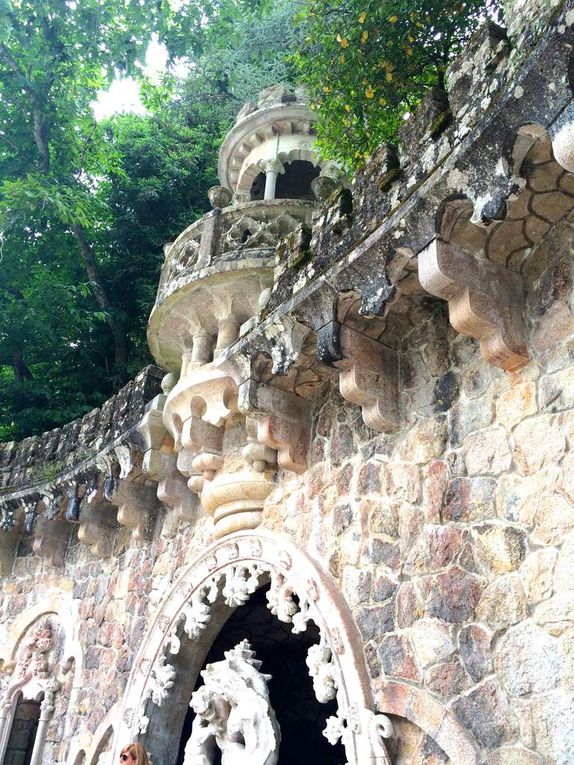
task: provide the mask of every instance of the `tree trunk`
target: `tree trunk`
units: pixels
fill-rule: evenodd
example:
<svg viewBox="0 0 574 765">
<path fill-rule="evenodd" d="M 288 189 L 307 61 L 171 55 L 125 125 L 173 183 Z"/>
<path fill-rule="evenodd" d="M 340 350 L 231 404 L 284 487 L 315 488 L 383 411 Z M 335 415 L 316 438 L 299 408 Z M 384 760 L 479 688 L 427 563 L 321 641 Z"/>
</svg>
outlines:
<svg viewBox="0 0 574 765">
<path fill-rule="evenodd" d="M 114 342 L 114 358 L 116 369 L 116 373 L 120 378 L 122 382 L 126 376 L 127 358 L 127 342 L 124 324 L 121 320 L 114 318 L 113 306 L 108 296 L 97 265 L 92 247 L 88 240 L 84 230 L 81 226 L 77 225 L 72 229 L 80 250 L 86 271 L 96 300 L 101 310 L 106 312 L 108 317 L 107 321 L 111 330 Z"/>
<path fill-rule="evenodd" d="M 14 371 L 15 378 L 17 383 L 20 384 L 27 380 L 33 379 L 33 375 L 27 366 L 23 358 L 22 350 L 18 348 L 14 353 L 12 366 Z"/>
</svg>

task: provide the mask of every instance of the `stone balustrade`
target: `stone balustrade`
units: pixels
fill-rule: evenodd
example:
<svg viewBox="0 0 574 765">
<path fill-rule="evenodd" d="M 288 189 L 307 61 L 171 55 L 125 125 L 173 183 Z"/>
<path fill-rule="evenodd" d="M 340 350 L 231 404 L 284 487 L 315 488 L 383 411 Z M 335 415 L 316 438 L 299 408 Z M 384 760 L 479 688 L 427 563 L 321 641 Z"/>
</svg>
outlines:
<svg viewBox="0 0 574 765">
<path fill-rule="evenodd" d="M 240 260 L 262 260 L 272 258 L 277 243 L 301 223 L 310 225 L 314 202 L 296 199 L 275 199 L 235 203 L 222 209 L 216 208 L 186 229 L 176 240 L 165 247 L 166 260 L 162 270 L 156 301 L 156 306 L 188 283 L 210 273 L 227 270 L 231 263 L 237 264 Z"/>
</svg>

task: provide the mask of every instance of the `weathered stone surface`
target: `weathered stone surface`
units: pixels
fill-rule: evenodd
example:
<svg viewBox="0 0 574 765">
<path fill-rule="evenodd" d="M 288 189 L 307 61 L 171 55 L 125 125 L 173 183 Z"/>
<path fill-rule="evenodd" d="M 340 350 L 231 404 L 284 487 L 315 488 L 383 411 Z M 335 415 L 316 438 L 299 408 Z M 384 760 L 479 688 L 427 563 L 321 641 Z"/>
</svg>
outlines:
<svg viewBox="0 0 574 765">
<path fill-rule="evenodd" d="M 527 616 L 527 606 L 522 584 L 520 577 L 516 574 L 508 574 L 498 577 L 488 584 L 484 591 L 476 612 L 479 619 L 483 621 L 492 629 L 499 631 L 520 621 Z"/>
<path fill-rule="evenodd" d="M 473 532 L 475 543 L 475 554 L 478 561 L 486 570 L 495 573 L 501 573 L 516 570 L 520 565 L 526 553 L 526 533 L 521 529 L 507 525 L 489 523 L 474 527 Z"/>
<path fill-rule="evenodd" d="M 386 466 L 386 493 L 397 499 L 409 502 L 417 502 L 420 496 L 420 478 L 418 468 L 414 465 L 403 462 L 393 462 Z"/>
<path fill-rule="evenodd" d="M 461 658 L 468 673 L 473 681 L 477 682 L 492 671 L 492 657 L 490 648 L 492 639 L 492 634 L 479 624 L 471 624 L 462 628 L 459 634 L 459 650 Z"/>
<path fill-rule="evenodd" d="M 469 476 L 485 474 L 497 475 L 510 468 L 512 457 L 508 444 L 506 432 L 503 428 L 493 428 L 471 434 L 463 441 L 463 452 Z"/>
<path fill-rule="evenodd" d="M 562 468 L 557 487 L 557 489 L 570 503 L 574 504 L 574 451 L 570 451 L 563 460 L 562 464 Z"/>
<path fill-rule="evenodd" d="M 470 680 L 459 660 L 453 660 L 453 661 L 436 664 L 428 670 L 425 676 L 425 682 L 431 692 L 443 698 L 451 697 L 460 693 L 470 686 Z"/>
<path fill-rule="evenodd" d="M 558 545 L 574 528 L 574 506 L 560 495 L 547 493 L 538 499 L 536 506 L 536 513 L 532 541 L 537 544 L 548 545 Z"/>
<path fill-rule="evenodd" d="M 423 573 L 430 573 L 444 568 L 454 561 L 462 547 L 462 531 L 454 526 L 429 525 L 424 527 L 411 549 L 406 561 L 404 568 L 405 573 L 413 575 Z"/>
<path fill-rule="evenodd" d="M 527 599 L 530 604 L 535 604 L 552 596 L 554 570 L 558 554 L 554 548 L 544 548 L 536 551 L 529 554 L 524 561 L 520 569 L 520 573 L 523 582 L 525 594 Z"/>
<path fill-rule="evenodd" d="M 501 393 L 496 403 L 496 420 L 509 432 L 526 417 L 533 414 L 537 411 L 536 398 L 536 387 L 534 382 L 529 380 L 515 384 L 510 383 L 508 389 Z"/>
<path fill-rule="evenodd" d="M 385 636 L 381 642 L 380 653 L 384 670 L 386 675 L 396 677 L 400 677 L 405 679 L 419 681 L 422 676 L 421 671 L 417 663 L 410 640 L 404 636 L 394 634 Z"/>
<path fill-rule="evenodd" d="M 403 460 L 417 464 L 427 463 L 443 454 L 446 442 L 446 420 L 442 417 L 417 422 L 410 430 L 406 438 L 398 449 L 398 457 Z"/>
<path fill-rule="evenodd" d="M 343 573 L 343 587 L 347 601 L 354 606 L 354 605 L 366 603 L 369 599 L 371 588 L 371 573 L 368 571 L 363 571 L 351 566 L 345 566 Z"/>
<path fill-rule="evenodd" d="M 570 367 L 551 375 L 543 376 L 540 381 L 539 396 L 541 409 L 549 409 L 553 412 L 565 409 L 570 409 L 574 400 L 574 379 Z"/>
<path fill-rule="evenodd" d="M 411 626 L 414 622 L 424 614 L 424 596 L 413 582 L 402 582 L 397 592 L 396 601 L 395 616 L 397 627 L 400 629 Z"/>
<path fill-rule="evenodd" d="M 493 422 L 495 410 L 494 403 L 494 387 L 490 386 L 483 395 L 475 398 L 462 394 L 459 400 L 452 408 L 449 413 L 449 433 L 452 444 L 460 445 L 469 434 L 487 427 Z"/>
<path fill-rule="evenodd" d="M 389 502 L 384 499 L 379 501 L 365 500 L 360 504 L 361 512 L 368 511 L 369 525 L 370 531 L 375 534 L 381 534 L 391 537 L 397 537 L 399 529 L 399 512 L 397 504 L 393 501 Z"/>
<path fill-rule="evenodd" d="M 537 624 L 541 626 L 552 635 L 559 636 L 574 625 L 574 589 L 570 588 L 569 590 L 559 592 L 549 599 L 539 604 L 534 611 L 534 619 Z"/>
<path fill-rule="evenodd" d="M 571 532 L 565 539 L 557 558 L 553 584 L 556 592 L 562 591 L 566 591 L 572 587 L 572 573 L 574 570 L 574 532 Z"/>
<path fill-rule="evenodd" d="M 513 457 L 520 473 L 527 475 L 532 474 L 547 467 L 557 464 L 563 455 L 566 447 L 565 438 L 556 419 L 549 415 L 540 415 L 540 416 L 528 419 L 518 425 L 514 431 L 514 442 Z"/>
<path fill-rule="evenodd" d="M 477 577 L 454 565 L 445 573 L 433 577 L 430 595 L 427 605 L 427 613 L 431 616 L 453 623 L 460 623 L 471 619 L 481 596 L 483 586 L 481 580 Z"/>
<path fill-rule="evenodd" d="M 546 632 L 528 620 L 510 629 L 502 639 L 496 653 L 496 669 L 502 685 L 509 695 L 513 697 L 522 696 L 533 693 L 538 694 L 553 690 L 561 681 L 561 664 L 558 642 Z"/>
<path fill-rule="evenodd" d="M 574 693 L 559 691 L 559 690 L 540 698 L 532 701 L 532 717 L 538 752 L 557 765 L 570 765 L 574 760 L 574 717 L 572 713 L 574 708 Z"/>
<path fill-rule="evenodd" d="M 561 663 L 561 670 L 563 685 L 568 689 L 574 691 L 574 628 L 567 631 L 559 638 L 558 643 L 560 649 Z"/>
<path fill-rule="evenodd" d="M 421 619 L 416 621 L 408 631 L 419 665 L 424 669 L 431 665 L 448 658 L 455 650 L 455 645 L 452 626 L 436 619 Z"/>
<path fill-rule="evenodd" d="M 519 746 L 514 747 L 505 747 L 494 752 L 485 759 L 484 765 L 544 765 L 541 757 L 534 752 Z"/>
<path fill-rule="evenodd" d="M 501 476 L 496 485 L 496 503 L 497 515 L 513 523 L 518 523 L 523 526 L 533 527 L 537 508 L 537 504 L 542 494 L 547 491 L 548 479 L 542 474 L 524 477 L 513 474 Z"/>
<path fill-rule="evenodd" d="M 518 730 L 518 724 L 505 695 L 493 680 L 486 681 L 452 704 L 455 713 L 463 725 L 469 729 L 480 743 L 489 748 L 500 746 L 504 742 L 514 738 Z"/>
<path fill-rule="evenodd" d="M 443 520 L 459 522 L 470 522 L 486 520 L 492 518 L 495 513 L 495 500 L 496 480 L 484 477 L 472 478 L 457 477 L 449 483 L 446 493 L 442 513 Z"/>
<path fill-rule="evenodd" d="M 422 477 L 423 481 L 422 496 L 422 507 L 426 521 L 430 523 L 435 523 L 440 522 L 440 513 L 445 492 L 447 487 L 449 470 L 448 465 L 445 461 L 435 460 L 423 468 Z"/>
<path fill-rule="evenodd" d="M 360 608 L 357 612 L 356 620 L 364 641 L 379 639 L 381 635 L 394 631 L 394 616 L 392 603 L 388 602 L 380 606 L 372 606 Z"/>
</svg>

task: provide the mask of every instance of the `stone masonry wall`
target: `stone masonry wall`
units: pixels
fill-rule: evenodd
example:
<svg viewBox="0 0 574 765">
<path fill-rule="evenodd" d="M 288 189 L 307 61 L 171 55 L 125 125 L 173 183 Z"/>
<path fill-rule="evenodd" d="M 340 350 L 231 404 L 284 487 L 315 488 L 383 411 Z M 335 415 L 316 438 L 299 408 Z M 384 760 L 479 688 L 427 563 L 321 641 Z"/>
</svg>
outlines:
<svg viewBox="0 0 574 765">
<path fill-rule="evenodd" d="M 459 226 L 459 239 L 480 258 L 488 251 L 524 277 L 529 363 L 511 374 L 486 363 L 476 341 L 456 333 L 449 322 L 447 303 L 403 287 L 387 318 L 383 340 L 400 350 L 399 390 L 400 424 L 393 433 L 380 434 L 364 426 L 360 407 L 345 402 L 337 390 L 335 373 L 326 368 L 312 403 L 312 436 L 308 470 L 302 474 L 279 470 L 264 509 L 262 526 L 292 540 L 330 574 L 345 599 L 360 633 L 378 710 L 393 709 L 395 732 L 388 745 L 393 765 L 469 765 L 449 757 L 434 739 L 446 714 L 469 734 L 481 765 L 569 765 L 574 761 L 574 371 L 573 213 L 574 189 L 568 178 L 558 181 L 551 166 L 538 172 L 532 159 L 527 194 L 509 204 L 528 206 L 528 219 L 511 210 L 501 237 L 505 246 L 516 222 L 518 249 L 493 246 L 483 229 Z M 108 765 L 114 706 L 122 697 L 138 650 L 183 566 L 198 558 L 212 540 L 212 520 L 200 510 L 193 521 L 178 518 L 175 511 L 160 503 L 152 508 L 147 536 L 134 524 L 112 521 L 105 528 L 111 544 L 110 556 L 96 555 L 79 539 L 75 522 L 66 524 L 67 543 L 61 561 L 38 555 L 27 537 L 20 535 L 15 559 L 0 588 L 0 691 L 10 682 L 13 640 L 22 642 L 38 613 L 52 613 L 69 637 L 75 663 L 57 668 L 61 690 L 47 736 L 42 764 Z M 0 451 L 0 466 L 7 492 L 34 482 L 44 467 L 75 470 L 79 453 L 72 448 L 74 438 L 98 449 L 133 426 L 158 387 L 155 373 L 153 391 L 102 408 L 99 415 L 64 428 L 66 439 L 33 439 Z M 382 150 L 351 191 L 356 216 L 341 239 L 334 238 L 327 215 L 318 252 L 341 259 L 374 228 L 403 192 L 390 193 L 380 179 L 388 149 Z M 423 157 L 418 176 L 406 166 L 404 193 L 434 166 L 457 127 L 451 126 Z M 422 248 L 433 236 L 438 194 L 428 202 L 421 191 L 420 233 L 414 238 Z M 480 42 L 493 54 L 488 63 L 495 71 L 507 45 L 502 36 L 491 31 Z M 465 90 L 475 71 L 452 70 L 451 108 L 458 114 L 455 89 Z M 515 2 L 532 14 L 541 7 L 554 17 L 566 3 Z M 296 292 L 288 279 L 267 304 L 269 312 Z M 518 40 L 528 32 L 517 17 L 511 34 Z M 153 482 L 141 471 L 133 482 L 141 490 Z M 548 195 L 538 208 L 530 198 L 531 189 Z M 95 422 L 105 423 L 107 436 L 99 440 Z M 58 460 L 51 441 L 67 444 Z M 352 215 L 342 204 L 341 220 Z M 549 151 L 542 140 L 534 151 Z M 475 181 L 482 181 L 480 158 Z M 110 508 L 101 500 L 102 516 Z"/>
<path fill-rule="evenodd" d="M 483 364 L 475 341 L 459 337 L 449 326 L 442 304 L 430 302 L 420 323 L 404 338 L 402 378 L 404 427 L 393 435 L 376 434 L 363 425 L 359 408 L 345 403 L 327 382 L 317 400 L 310 470 L 301 479 L 284 474 L 265 511 L 263 525 L 290 537 L 319 560 L 339 584 L 362 634 L 373 687 L 381 694 L 383 679 L 397 679 L 422 690 L 455 715 L 471 732 L 487 764 L 568 765 L 574 756 L 571 708 L 574 698 L 574 595 L 570 576 L 574 562 L 574 410 L 574 339 L 571 260 L 572 222 L 564 221 L 530 257 L 538 264 L 532 278 L 529 329 L 537 357 L 517 373 L 507 374 Z M 156 607 L 182 565 L 199 554 L 209 539 L 211 522 L 207 518 L 177 527 L 169 510 L 159 508 L 151 543 L 133 543 L 126 528 L 117 529 L 112 557 L 102 562 L 72 538 L 63 571 L 22 549 L 0 595 L 0 620 L 8 624 L 44 597 L 55 592 L 75 607 L 84 654 L 83 683 L 72 694 L 68 712 L 45 755 L 45 763 L 64 762 L 69 740 L 83 731 L 94 732 L 122 693 L 135 654 Z M 399 763 L 446 763 L 447 757 L 413 725 L 398 720 L 396 739 L 390 744 Z M 419 752 L 403 761 L 410 746 Z"/>
</svg>

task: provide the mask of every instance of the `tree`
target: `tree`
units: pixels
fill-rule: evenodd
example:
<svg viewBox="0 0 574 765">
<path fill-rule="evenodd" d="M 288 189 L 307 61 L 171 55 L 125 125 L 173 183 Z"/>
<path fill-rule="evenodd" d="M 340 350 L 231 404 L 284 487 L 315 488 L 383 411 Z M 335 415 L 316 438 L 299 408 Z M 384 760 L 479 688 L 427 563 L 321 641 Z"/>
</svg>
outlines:
<svg viewBox="0 0 574 765">
<path fill-rule="evenodd" d="M 461 50 L 486 14 L 494 12 L 496 0 L 334 0 L 327 4 L 319 0 L 307 0 L 299 21 L 305 34 L 303 47 L 295 57 L 300 79 L 308 88 L 313 104 L 319 115 L 318 136 L 322 152 L 326 157 L 340 161 L 350 168 L 359 167 L 380 143 L 395 140 L 404 114 L 416 105 L 431 85 L 443 86 L 447 65 Z"/>
<path fill-rule="evenodd" d="M 0 0 L 0 343 L 0 438 L 18 438 L 65 422 L 100 404 L 125 378 L 150 361 L 145 341 L 146 320 L 153 304 L 164 242 L 175 237 L 208 208 L 207 189 L 215 183 L 219 144 L 244 99 L 283 76 L 281 47 L 288 31 L 284 20 L 267 57 L 262 29 L 258 45 L 248 45 L 259 3 L 234 0 L 181 6 L 177 16 L 166 3 L 131 4 L 120 0 L 83 0 L 79 4 L 50 0 L 23 0 L 13 5 Z M 164 36 L 173 55 L 189 54 L 190 75 L 180 83 L 170 74 L 160 86 L 145 82 L 143 92 L 149 115 L 125 115 L 97 124 L 89 107 L 98 90 L 118 72 L 136 73 L 152 29 Z M 268 24 L 278 29 L 272 12 Z"/>
</svg>

